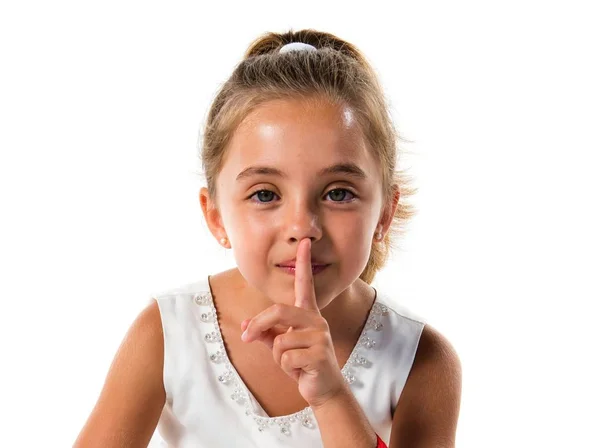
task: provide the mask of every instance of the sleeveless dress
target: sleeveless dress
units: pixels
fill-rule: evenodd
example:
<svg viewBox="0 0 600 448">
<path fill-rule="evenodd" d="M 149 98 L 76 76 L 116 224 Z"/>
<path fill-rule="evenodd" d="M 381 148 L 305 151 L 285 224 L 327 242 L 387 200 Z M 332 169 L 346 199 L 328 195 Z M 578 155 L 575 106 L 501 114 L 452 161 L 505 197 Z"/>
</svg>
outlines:
<svg viewBox="0 0 600 448">
<path fill-rule="evenodd" d="M 149 447 L 188 448 L 242 447 L 255 448 L 296 447 L 323 447 L 316 419 L 310 407 L 286 416 L 269 417 L 248 389 L 230 361 L 224 345 L 207 277 L 206 279 L 154 295 L 149 301 L 156 300 L 160 311 L 164 336 L 164 363 L 163 378 L 166 395 L 166 402 Z M 425 321 L 407 309 L 394 303 L 388 296 L 377 290 L 376 298 L 360 336 L 342 372 L 354 395 L 375 431 L 385 443 L 389 444 L 393 413 L 411 369 Z"/>
</svg>

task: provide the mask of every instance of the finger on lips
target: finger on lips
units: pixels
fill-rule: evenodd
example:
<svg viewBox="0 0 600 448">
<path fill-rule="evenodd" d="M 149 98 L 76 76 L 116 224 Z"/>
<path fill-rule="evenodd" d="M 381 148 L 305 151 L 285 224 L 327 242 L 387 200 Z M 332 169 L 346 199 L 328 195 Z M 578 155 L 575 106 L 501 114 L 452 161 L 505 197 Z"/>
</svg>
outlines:
<svg viewBox="0 0 600 448">
<path fill-rule="evenodd" d="M 328 330 L 327 322 L 322 317 L 317 304 L 313 281 L 311 261 L 311 241 L 308 237 L 298 243 L 296 258 L 294 286 L 295 298 L 294 306 L 278 303 L 268 308 L 252 318 L 244 320 L 241 324 L 242 334 L 241 339 L 247 343 L 258 339 L 272 347 L 274 338 L 281 332 L 268 331 L 275 325 L 288 326 L 287 333 L 293 332 L 292 330 L 312 327 L 321 330 Z M 308 314 L 304 311 L 313 311 Z"/>
<path fill-rule="evenodd" d="M 313 279 L 311 261 L 311 240 L 307 238 L 300 241 L 297 249 L 295 279 L 295 306 L 307 309 L 319 310 L 316 300 Z"/>
</svg>

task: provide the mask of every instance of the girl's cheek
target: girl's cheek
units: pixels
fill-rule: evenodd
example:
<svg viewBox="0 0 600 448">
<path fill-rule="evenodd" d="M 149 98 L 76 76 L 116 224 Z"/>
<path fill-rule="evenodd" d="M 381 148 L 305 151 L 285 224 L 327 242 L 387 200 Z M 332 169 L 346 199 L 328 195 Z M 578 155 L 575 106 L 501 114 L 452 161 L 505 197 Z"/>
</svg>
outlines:
<svg viewBox="0 0 600 448">
<path fill-rule="evenodd" d="M 242 227 L 247 231 L 253 233 L 263 234 L 269 232 L 270 229 L 274 227 L 274 226 L 278 219 L 272 217 L 268 218 L 266 216 L 262 216 L 254 214 L 247 214 L 241 222 Z"/>
</svg>

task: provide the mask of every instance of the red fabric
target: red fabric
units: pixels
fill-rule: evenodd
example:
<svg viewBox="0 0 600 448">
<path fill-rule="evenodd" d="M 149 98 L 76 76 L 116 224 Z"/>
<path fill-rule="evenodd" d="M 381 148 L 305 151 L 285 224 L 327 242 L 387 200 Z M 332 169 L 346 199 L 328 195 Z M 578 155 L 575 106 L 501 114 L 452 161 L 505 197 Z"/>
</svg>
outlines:
<svg viewBox="0 0 600 448">
<path fill-rule="evenodd" d="M 379 436 L 377 434 L 377 444 L 376 448 L 388 448 L 387 446 Z"/>
</svg>

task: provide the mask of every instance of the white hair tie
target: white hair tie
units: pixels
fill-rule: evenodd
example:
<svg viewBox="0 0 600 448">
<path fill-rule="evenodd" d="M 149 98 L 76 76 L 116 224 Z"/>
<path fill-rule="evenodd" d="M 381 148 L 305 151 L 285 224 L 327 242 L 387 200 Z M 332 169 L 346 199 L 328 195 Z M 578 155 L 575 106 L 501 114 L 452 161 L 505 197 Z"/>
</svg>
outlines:
<svg viewBox="0 0 600 448">
<path fill-rule="evenodd" d="M 312 45 L 300 42 L 293 42 L 287 44 L 280 48 L 279 53 L 286 53 L 292 51 L 317 51 L 316 47 Z"/>
</svg>

